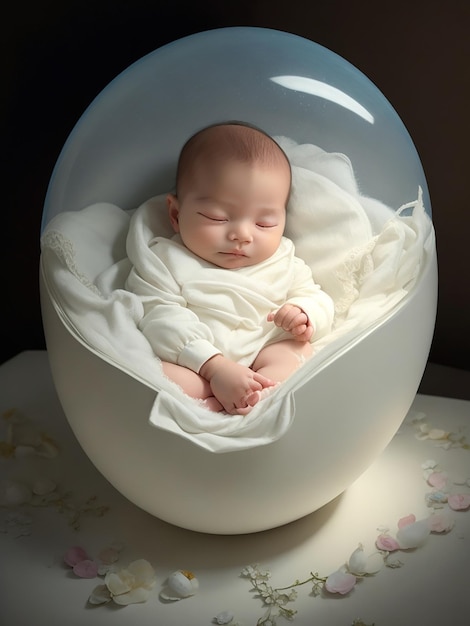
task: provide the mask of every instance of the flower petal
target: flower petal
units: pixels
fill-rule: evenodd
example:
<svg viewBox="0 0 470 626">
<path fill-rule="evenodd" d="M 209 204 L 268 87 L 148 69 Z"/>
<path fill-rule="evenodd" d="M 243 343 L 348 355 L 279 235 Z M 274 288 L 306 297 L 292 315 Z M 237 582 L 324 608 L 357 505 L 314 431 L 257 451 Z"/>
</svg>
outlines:
<svg viewBox="0 0 470 626">
<path fill-rule="evenodd" d="M 109 547 L 100 551 L 98 557 L 103 564 L 110 565 L 116 562 L 119 558 L 119 553 L 115 548 Z"/>
<path fill-rule="evenodd" d="M 352 553 L 349 559 L 348 564 L 348 568 L 349 572 L 357 575 L 361 575 L 365 573 L 366 561 L 367 561 L 362 544 L 359 544 L 358 548 Z"/>
<path fill-rule="evenodd" d="M 116 595 L 120 595 L 129 592 L 132 588 L 133 579 L 129 577 L 125 569 L 116 571 L 110 571 L 106 574 L 104 582 L 113 596 Z"/>
<path fill-rule="evenodd" d="M 442 505 L 446 503 L 448 499 L 448 494 L 442 491 L 436 490 L 432 492 L 425 494 L 425 500 L 426 504 L 430 507 L 437 508 L 442 507 Z"/>
<path fill-rule="evenodd" d="M 31 489 L 26 484 L 15 481 L 5 481 L 0 488 L 0 506 L 15 507 L 30 502 L 32 495 Z"/>
<path fill-rule="evenodd" d="M 111 595 L 106 585 L 97 585 L 89 596 L 88 600 L 90 604 L 97 605 L 109 602 L 111 599 Z"/>
<path fill-rule="evenodd" d="M 428 476 L 427 481 L 429 485 L 439 490 L 443 490 L 447 483 L 447 476 L 442 472 L 433 472 Z"/>
<path fill-rule="evenodd" d="M 382 569 L 384 564 L 383 557 L 381 554 L 376 552 L 368 556 L 365 567 L 365 574 L 371 575 L 376 573 Z"/>
<path fill-rule="evenodd" d="M 100 563 L 98 567 L 98 575 L 101 576 L 105 577 L 109 572 L 116 572 L 119 570 L 118 569 L 114 564 L 110 564 Z"/>
<path fill-rule="evenodd" d="M 233 621 L 234 617 L 234 614 L 228 611 L 224 611 L 220 613 L 213 619 L 215 619 L 215 623 L 219 625 L 224 625 L 229 624 Z"/>
<path fill-rule="evenodd" d="M 402 518 L 398 521 L 398 528 L 402 528 L 415 522 L 416 522 L 416 518 L 414 514 L 409 514 L 409 515 Z"/>
<path fill-rule="evenodd" d="M 150 595 L 150 591 L 142 587 L 138 587 L 129 591 L 129 592 L 118 595 L 113 595 L 112 599 L 116 604 L 121 605 L 127 605 L 137 603 L 141 603 L 147 601 Z"/>
<path fill-rule="evenodd" d="M 436 428 L 432 428 L 427 434 L 428 438 L 433 440 L 446 439 L 448 439 L 447 438 L 449 434 L 448 432 L 441 429 Z"/>
<path fill-rule="evenodd" d="M 82 547 L 78 546 L 73 546 L 67 550 L 64 556 L 64 562 L 71 567 L 74 567 L 76 564 L 89 558 L 86 552 Z"/>
<path fill-rule="evenodd" d="M 83 578 L 93 578 L 97 576 L 98 572 L 98 564 L 88 558 L 77 563 L 73 567 L 73 571 L 78 577 Z"/>
<path fill-rule="evenodd" d="M 45 478 L 40 478 L 42 479 L 38 479 L 33 483 L 32 490 L 34 494 L 42 496 L 49 494 L 55 490 L 57 486 L 55 482 L 49 479 Z"/>
<path fill-rule="evenodd" d="M 397 540 L 401 549 L 410 549 L 422 546 L 426 541 L 430 532 L 429 524 L 427 518 L 401 527 L 397 533 Z"/>
<path fill-rule="evenodd" d="M 454 519 L 448 514 L 442 512 L 440 513 L 436 513 L 430 516 L 428 520 L 430 529 L 431 532 L 438 533 L 445 533 L 450 531 L 453 527 L 455 523 Z"/>
<path fill-rule="evenodd" d="M 155 583 L 155 571 L 151 564 L 147 560 L 143 559 L 139 559 L 129 564 L 127 570 L 131 575 L 135 577 L 136 585 L 141 586 L 145 586 L 151 588 Z"/>
<path fill-rule="evenodd" d="M 338 570 L 329 575 L 325 583 L 325 588 L 328 592 L 333 593 L 338 593 L 344 595 L 350 592 L 354 587 L 356 583 L 356 578 L 353 574 L 340 570 Z"/>
<path fill-rule="evenodd" d="M 379 535 L 376 541 L 376 547 L 380 550 L 391 552 L 395 551 L 400 549 L 400 545 L 398 543 L 394 538 L 389 535 L 384 533 L 384 534 Z"/>
<path fill-rule="evenodd" d="M 448 496 L 448 504 L 451 509 L 456 510 L 465 510 L 470 508 L 470 494 L 454 494 Z"/>
<path fill-rule="evenodd" d="M 188 597 L 194 594 L 198 587 L 198 580 L 191 573 L 191 579 L 189 576 L 190 572 L 179 570 L 172 573 L 167 580 L 167 584 L 171 592 L 181 598 Z"/>
</svg>

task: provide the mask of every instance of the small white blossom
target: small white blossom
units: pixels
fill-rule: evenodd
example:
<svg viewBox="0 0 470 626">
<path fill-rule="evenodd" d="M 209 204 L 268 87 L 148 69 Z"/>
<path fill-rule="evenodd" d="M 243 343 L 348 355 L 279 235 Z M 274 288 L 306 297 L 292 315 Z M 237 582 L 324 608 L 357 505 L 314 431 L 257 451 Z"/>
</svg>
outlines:
<svg viewBox="0 0 470 626">
<path fill-rule="evenodd" d="M 241 573 L 243 576 L 260 582 L 269 580 L 272 574 L 267 570 L 260 570 L 257 564 L 253 565 L 250 565 L 244 568 Z"/>
<path fill-rule="evenodd" d="M 232 624 L 234 618 L 234 614 L 231 612 L 227 611 L 223 611 L 218 614 L 214 619 L 214 623 L 221 626 L 223 625 Z"/>
<path fill-rule="evenodd" d="M 194 595 L 197 591 L 199 587 L 199 582 L 192 572 L 185 570 L 177 570 L 171 574 L 167 579 L 165 588 L 160 592 L 160 596 L 163 600 L 172 601 L 177 601 Z"/>
</svg>

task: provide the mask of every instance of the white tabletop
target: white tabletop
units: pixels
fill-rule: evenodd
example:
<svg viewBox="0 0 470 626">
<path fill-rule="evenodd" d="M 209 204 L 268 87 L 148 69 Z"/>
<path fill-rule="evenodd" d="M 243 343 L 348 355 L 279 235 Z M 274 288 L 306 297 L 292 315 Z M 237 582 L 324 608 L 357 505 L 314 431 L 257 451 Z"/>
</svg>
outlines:
<svg viewBox="0 0 470 626">
<path fill-rule="evenodd" d="M 424 478 L 422 464 L 431 459 L 447 474 L 451 492 L 470 494 L 470 450 L 461 445 L 447 449 L 438 445 L 442 440 L 418 439 L 416 418 L 421 414 L 420 424 L 464 435 L 470 443 L 470 401 L 418 395 L 400 430 L 383 454 L 344 494 L 320 510 L 286 526 L 256 534 L 235 536 L 212 536 L 179 529 L 150 516 L 126 500 L 99 474 L 76 442 L 55 394 L 45 352 L 24 352 L 0 367 L 0 413 L 14 409 L 59 445 L 57 458 L 29 457 L 0 458 L 0 478 L 30 485 L 38 479 L 51 478 L 64 498 L 65 510 L 60 511 L 56 505 L 0 507 L 0 625 L 5 626 L 27 626 L 41 624 L 76 626 L 93 625 L 209 626 L 222 611 L 231 611 L 239 625 L 254 626 L 267 608 L 253 592 L 249 581 L 239 575 L 245 566 L 255 563 L 271 572 L 270 586 L 285 587 L 316 572 L 325 577 L 342 565 L 361 542 L 367 554 L 374 552 L 378 528 L 387 527 L 394 536 L 398 520 L 412 513 L 420 520 L 434 512 L 426 503 L 424 496 L 432 490 Z M 362 579 L 347 596 L 323 594 L 313 597 L 310 583 L 297 588 L 298 598 L 286 606 L 296 610 L 294 625 L 349 626 L 357 618 L 376 626 L 440 625 L 467 626 L 470 622 L 469 558 L 470 554 L 470 510 L 451 511 L 445 503 L 443 511 L 449 511 L 455 523 L 450 533 L 430 535 L 423 547 L 392 553 L 403 565 L 397 568 L 385 567 L 373 576 Z M 63 554 L 72 546 L 81 545 L 92 558 L 114 541 L 122 545 L 118 566 L 140 558 L 148 560 L 156 570 L 157 582 L 150 598 L 145 603 L 119 607 L 113 602 L 91 608 L 87 602 L 89 594 L 103 579 L 78 578 L 63 562 Z M 158 597 L 165 579 L 174 569 L 192 570 L 199 580 L 199 593 L 177 603 L 165 603 Z M 67 514 L 88 507 L 93 511 L 80 513 L 74 530 Z M 0 441 L 7 439 L 8 418 L 0 421 Z M 288 623 L 280 616 L 272 622 L 278 625 Z"/>
</svg>

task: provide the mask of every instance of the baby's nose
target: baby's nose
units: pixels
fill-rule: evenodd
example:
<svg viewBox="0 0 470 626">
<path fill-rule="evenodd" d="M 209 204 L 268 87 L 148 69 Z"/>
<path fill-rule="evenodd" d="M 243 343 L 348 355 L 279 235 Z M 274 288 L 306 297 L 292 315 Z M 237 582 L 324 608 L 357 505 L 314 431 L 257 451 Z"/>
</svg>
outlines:
<svg viewBox="0 0 470 626">
<path fill-rule="evenodd" d="M 248 224 L 242 223 L 236 223 L 232 228 L 230 234 L 230 238 L 237 241 L 244 242 L 249 242 L 252 240 L 252 236 L 251 229 Z"/>
</svg>

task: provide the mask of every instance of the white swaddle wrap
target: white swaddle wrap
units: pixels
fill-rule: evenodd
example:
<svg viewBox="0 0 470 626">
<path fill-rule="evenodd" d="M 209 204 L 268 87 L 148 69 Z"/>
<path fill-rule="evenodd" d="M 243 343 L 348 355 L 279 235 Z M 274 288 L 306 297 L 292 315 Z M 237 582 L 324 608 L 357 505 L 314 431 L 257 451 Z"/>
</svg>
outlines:
<svg viewBox="0 0 470 626">
<path fill-rule="evenodd" d="M 167 217 L 164 195 L 154 197 L 141 205 L 133 214 L 131 234 L 129 230 L 131 214 L 112 204 L 98 203 L 82 210 L 61 213 L 49 222 L 42 236 L 42 269 L 46 285 L 57 313 L 73 336 L 100 357 L 157 391 L 149 419 L 154 426 L 173 432 L 213 452 L 240 450 L 267 444 L 280 438 L 290 426 L 295 415 L 295 390 L 306 383 L 337 351 L 387 314 L 410 292 L 419 276 L 425 256 L 434 244 L 432 224 L 423 207 L 420 189 L 417 199 L 395 211 L 376 201 L 360 195 L 350 162 L 344 155 L 327 153 L 314 145 L 298 145 L 286 138 L 278 138 L 293 166 L 293 185 L 285 234 L 294 241 L 297 253 L 311 268 L 315 279 L 335 302 L 335 325 L 331 333 L 314 343 L 314 356 L 293 375 L 263 400 L 246 416 L 216 414 L 208 410 L 199 402 L 188 397 L 162 373 L 161 364 L 137 325 L 144 312 L 140 299 L 123 288 L 131 266 L 126 254 L 126 237 L 131 236 L 142 243 L 143 250 L 154 236 L 172 237 L 173 232 Z"/>
</svg>

